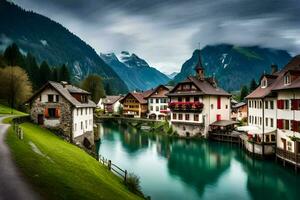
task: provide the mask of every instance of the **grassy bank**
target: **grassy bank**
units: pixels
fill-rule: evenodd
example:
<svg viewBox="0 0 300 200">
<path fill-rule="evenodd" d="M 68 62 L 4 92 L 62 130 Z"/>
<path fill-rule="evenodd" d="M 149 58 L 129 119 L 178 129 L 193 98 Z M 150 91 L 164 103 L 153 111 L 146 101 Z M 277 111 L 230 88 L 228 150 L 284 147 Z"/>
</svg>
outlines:
<svg viewBox="0 0 300 200">
<path fill-rule="evenodd" d="M 1 104 L 0 105 L 0 115 L 14 114 L 15 115 L 22 115 L 27 114 L 20 111 L 13 109 L 10 108 Z"/>
<path fill-rule="evenodd" d="M 140 199 L 137 196 L 129 192 L 120 179 L 110 172 L 106 167 L 101 165 L 93 158 L 77 147 L 62 140 L 50 132 L 36 125 L 29 123 L 24 123 L 21 126 L 24 131 L 24 140 L 19 140 L 10 128 L 7 141 L 17 165 L 28 180 L 41 195 L 47 199 L 106 199 L 110 200 L 115 199 Z"/>
</svg>

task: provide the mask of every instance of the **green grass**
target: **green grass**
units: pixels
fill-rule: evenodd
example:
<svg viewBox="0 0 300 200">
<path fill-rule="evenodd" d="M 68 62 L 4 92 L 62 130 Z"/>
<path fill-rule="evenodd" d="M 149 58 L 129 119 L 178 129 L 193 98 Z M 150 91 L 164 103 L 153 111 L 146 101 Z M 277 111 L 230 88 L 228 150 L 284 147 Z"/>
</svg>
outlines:
<svg viewBox="0 0 300 200">
<path fill-rule="evenodd" d="M 19 140 L 10 128 L 6 141 L 11 149 L 16 164 L 28 180 L 41 195 L 47 199 L 96 199 L 94 200 L 105 199 L 111 200 L 118 199 L 139 199 L 141 198 L 128 191 L 121 179 L 113 174 L 104 166 L 99 163 L 95 159 L 79 148 L 69 143 L 64 141 L 49 131 L 31 123 L 25 123 L 20 125 L 24 131 L 24 140 Z M 33 142 L 36 146 L 44 155 L 40 155 L 34 152 L 29 142 Z"/>
<path fill-rule="evenodd" d="M 0 105 L 0 115 L 3 114 L 11 114 L 18 115 L 22 115 L 27 114 L 20 111 L 13 109 L 10 108 L 1 104 Z"/>
</svg>

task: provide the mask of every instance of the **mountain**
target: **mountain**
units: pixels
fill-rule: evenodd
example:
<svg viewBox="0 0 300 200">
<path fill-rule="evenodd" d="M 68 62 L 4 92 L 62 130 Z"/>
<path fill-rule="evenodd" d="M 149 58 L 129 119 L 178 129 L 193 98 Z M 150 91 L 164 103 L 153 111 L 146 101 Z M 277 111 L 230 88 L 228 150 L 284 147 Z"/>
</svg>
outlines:
<svg viewBox="0 0 300 200">
<path fill-rule="evenodd" d="M 171 79 L 173 79 L 178 73 L 179 72 L 174 72 L 170 74 L 167 74 L 167 76 Z"/>
<path fill-rule="evenodd" d="M 271 64 L 277 64 L 281 68 L 291 59 L 291 55 L 287 51 L 267 48 L 262 48 L 257 46 L 247 47 L 236 46 L 227 44 L 221 44 L 219 45 L 213 45 L 207 46 L 201 50 L 201 57 L 205 70 L 206 76 L 215 76 L 218 81 L 218 85 L 224 89 L 229 91 L 238 90 L 244 85 L 249 85 L 252 78 L 256 79 L 258 81 L 259 77 L 265 72 L 266 73 L 270 72 L 271 68 Z M 190 58 L 182 65 L 180 73 L 174 77 L 174 81 L 177 82 L 184 80 L 187 76 L 195 74 L 194 68 L 199 58 L 199 50 L 195 50 L 191 58 Z"/>
<path fill-rule="evenodd" d="M 156 87 L 160 84 L 166 84 L 171 80 L 167 76 L 156 69 L 152 67 L 150 67 L 148 63 L 144 60 L 140 58 L 135 54 L 131 54 L 126 51 L 122 51 L 120 57 L 119 55 L 119 59 L 114 53 L 104 54 L 101 53 L 100 56 L 107 64 L 113 68 L 115 72 L 119 75 L 126 84 L 130 90 L 145 90 Z"/>
<path fill-rule="evenodd" d="M 77 82 L 83 79 L 86 75 L 94 73 L 100 75 L 104 79 L 105 85 L 109 87 L 112 93 L 124 93 L 128 91 L 128 89 L 126 85 L 120 78 L 97 54 L 94 49 L 64 27 L 58 23 L 48 18 L 30 11 L 27 11 L 11 3 L 4 0 L 0 0 L 0 51 L 3 51 L 6 46 L 14 42 L 18 45 L 23 53 L 31 52 L 36 57 L 39 63 L 45 60 L 52 66 L 56 66 L 66 64 L 71 72 L 73 81 Z"/>
</svg>

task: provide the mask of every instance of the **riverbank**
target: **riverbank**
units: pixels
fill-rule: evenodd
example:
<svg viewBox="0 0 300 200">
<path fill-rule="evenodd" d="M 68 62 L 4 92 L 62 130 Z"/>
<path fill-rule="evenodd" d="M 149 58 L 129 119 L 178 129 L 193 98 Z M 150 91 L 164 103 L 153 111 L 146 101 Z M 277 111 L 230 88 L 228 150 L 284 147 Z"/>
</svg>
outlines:
<svg viewBox="0 0 300 200">
<path fill-rule="evenodd" d="M 38 193 L 46 199 L 131 199 L 133 200 L 141 198 L 132 193 L 127 189 L 122 180 L 110 172 L 106 167 L 102 165 L 81 149 L 61 139 L 49 131 L 31 123 L 24 123 L 20 125 L 24 133 L 24 139 L 20 140 L 10 127 L 6 140 L 10 148 L 16 164 L 30 184 L 35 188 Z"/>
</svg>

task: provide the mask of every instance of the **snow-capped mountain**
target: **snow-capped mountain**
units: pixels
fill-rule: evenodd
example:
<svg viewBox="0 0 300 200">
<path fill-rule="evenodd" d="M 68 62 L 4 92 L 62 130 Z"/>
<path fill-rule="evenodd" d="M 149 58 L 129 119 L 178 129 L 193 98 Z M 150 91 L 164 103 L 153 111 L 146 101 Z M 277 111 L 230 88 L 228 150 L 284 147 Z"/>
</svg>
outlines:
<svg viewBox="0 0 300 200">
<path fill-rule="evenodd" d="M 291 55 L 287 51 L 267 48 L 262 48 L 257 46 L 247 47 L 236 46 L 227 44 L 221 44 L 219 45 L 213 45 L 207 46 L 201 50 L 201 54 L 202 62 L 204 66 L 206 75 L 211 76 L 215 75 L 220 86 L 226 90 L 230 91 L 234 90 L 238 90 L 244 85 L 248 85 L 253 78 L 257 80 L 264 72 L 267 73 L 272 69 L 270 68 L 271 64 L 277 64 L 280 68 L 286 64 L 291 59 Z M 195 74 L 194 68 L 198 62 L 199 56 L 199 50 L 195 50 L 191 58 L 188 59 L 182 66 L 180 73 L 174 77 L 174 81 L 177 82 L 184 80 L 187 76 Z"/>
<path fill-rule="evenodd" d="M 152 67 L 150 67 L 148 63 L 143 59 L 139 58 L 136 54 L 130 53 L 126 51 L 122 51 L 120 55 L 116 56 L 114 53 L 104 54 L 100 53 L 100 57 L 110 66 L 114 69 L 114 70 L 119 76 L 126 84 L 129 90 L 145 90 L 156 87 L 160 84 L 166 84 L 171 80 L 167 76 L 156 69 Z"/>
</svg>

